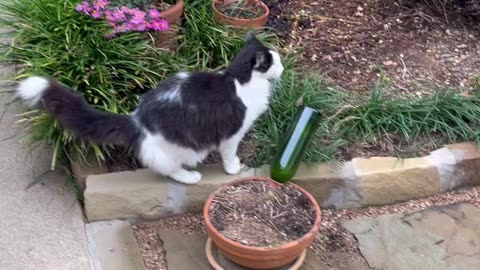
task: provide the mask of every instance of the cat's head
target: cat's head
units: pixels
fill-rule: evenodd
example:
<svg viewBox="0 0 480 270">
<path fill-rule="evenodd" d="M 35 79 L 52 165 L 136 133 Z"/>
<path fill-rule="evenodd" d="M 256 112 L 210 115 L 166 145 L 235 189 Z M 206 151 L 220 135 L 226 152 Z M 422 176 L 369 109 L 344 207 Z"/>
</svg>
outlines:
<svg viewBox="0 0 480 270">
<path fill-rule="evenodd" d="M 284 69 L 278 52 L 266 46 L 250 31 L 247 33 L 245 46 L 240 51 L 228 69 L 242 83 L 247 82 L 251 79 L 252 75 L 258 76 L 270 80 L 280 79 L 282 73 Z"/>
</svg>

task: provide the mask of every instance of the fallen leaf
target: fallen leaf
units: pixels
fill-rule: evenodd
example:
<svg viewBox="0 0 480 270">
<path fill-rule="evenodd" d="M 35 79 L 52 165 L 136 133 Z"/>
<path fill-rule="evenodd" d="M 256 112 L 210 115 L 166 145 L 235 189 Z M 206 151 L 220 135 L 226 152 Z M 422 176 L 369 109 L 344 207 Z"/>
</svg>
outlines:
<svg viewBox="0 0 480 270">
<path fill-rule="evenodd" d="M 299 107 L 303 105 L 303 96 L 302 96 L 296 100 L 295 106 L 298 107 Z"/>
<path fill-rule="evenodd" d="M 332 62 L 333 60 L 332 56 L 328 55 L 324 56 L 323 59 L 327 61 Z"/>
</svg>

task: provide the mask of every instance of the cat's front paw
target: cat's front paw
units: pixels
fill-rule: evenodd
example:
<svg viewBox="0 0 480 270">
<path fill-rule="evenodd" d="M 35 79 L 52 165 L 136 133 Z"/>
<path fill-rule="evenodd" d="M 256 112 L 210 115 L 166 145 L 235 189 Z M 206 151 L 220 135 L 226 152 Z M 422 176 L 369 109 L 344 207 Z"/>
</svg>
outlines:
<svg viewBox="0 0 480 270">
<path fill-rule="evenodd" d="M 234 175 L 240 173 L 242 166 L 242 165 L 239 158 L 237 157 L 235 157 L 231 162 L 225 163 L 224 161 L 224 169 L 227 174 Z"/>
</svg>

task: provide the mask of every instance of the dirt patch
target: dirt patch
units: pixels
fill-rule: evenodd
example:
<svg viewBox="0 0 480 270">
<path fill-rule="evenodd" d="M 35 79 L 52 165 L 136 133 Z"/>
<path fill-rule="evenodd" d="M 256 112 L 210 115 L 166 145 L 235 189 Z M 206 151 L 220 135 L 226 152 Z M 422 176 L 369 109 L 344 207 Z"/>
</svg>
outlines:
<svg viewBox="0 0 480 270">
<path fill-rule="evenodd" d="M 265 11 L 260 3 L 248 1 L 232 0 L 234 1 L 227 1 L 219 2 L 215 4 L 216 9 L 221 13 L 227 16 L 235 18 L 248 19 L 252 19 L 257 18 L 263 15 Z"/>
<path fill-rule="evenodd" d="M 232 240 L 245 245 L 260 247 L 273 247 L 298 239 L 307 233 L 312 227 L 315 221 L 315 210 L 313 206 L 305 195 L 290 185 L 277 186 L 265 181 L 253 181 L 245 183 L 240 183 L 229 187 L 216 195 L 211 205 L 209 214 L 212 225 L 226 237 Z"/>
<path fill-rule="evenodd" d="M 439 134 L 431 134 L 430 137 L 426 137 L 417 136 L 412 142 L 408 142 L 403 138 L 397 135 L 389 134 L 383 135 L 378 137 L 375 142 L 360 142 L 356 144 L 350 144 L 339 148 L 340 151 L 334 156 L 336 160 L 345 162 L 357 158 L 386 157 L 390 157 L 407 158 L 428 156 L 431 152 L 444 146 L 447 142 L 443 136 Z"/>
<path fill-rule="evenodd" d="M 303 48 L 300 57 L 302 66 L 307 66 L 319 73 L 325 73 L 329 82 L 347 91 L 365 92 L 372 88 L 379 77 L 384 76 L 391 80 L 392 88 L 401 93 L 424 95 L 438 88 L 463 88 L 467 91 L 473 88 L 480 69 L 480 24 L 461 18 L 457 20 L 445 22 L 442 18 L 429 15 L 421 4 L 406 6 L 397 1 L 329 0 L 316 1 L 265 0 L 272 13 L 268 25 L 277 29 L 290 48 Z"/>
<path fill-rule="evenodd" d="M 159 230 L 162 229 L 176 230 L 186 234 L 205 234 L 204 228 L 203 219 L 201 214 L 187 214 L 189 215 L 184 215 L 167 218 L 154 222 L 138 224 L 133 226 L 133 231 L 140 248 L 146 268 L 148 270 L 167 270 L 165 255 L 165 252 L 162 241 L 159 236 Z"/>
</svg>

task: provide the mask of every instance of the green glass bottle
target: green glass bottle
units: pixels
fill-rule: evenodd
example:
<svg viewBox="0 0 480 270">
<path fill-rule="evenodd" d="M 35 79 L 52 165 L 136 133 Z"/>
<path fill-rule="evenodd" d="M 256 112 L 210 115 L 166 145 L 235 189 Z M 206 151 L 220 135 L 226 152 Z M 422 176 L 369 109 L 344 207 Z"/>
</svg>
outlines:
<svg viewBox="0 0 480 270">
<path fill-rule="evenodd" d="M 270 167 L 272 179 L 278 182 L 285 183 L 293 178 L 299 166 L 308 145 L 318 126 L 319 118 L 319 112 L 309 107 L 302 106 L 298 111 L 287 130 L 282 139 L 281 145 L 272 162 Z"/>
</svg>

